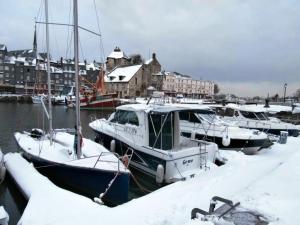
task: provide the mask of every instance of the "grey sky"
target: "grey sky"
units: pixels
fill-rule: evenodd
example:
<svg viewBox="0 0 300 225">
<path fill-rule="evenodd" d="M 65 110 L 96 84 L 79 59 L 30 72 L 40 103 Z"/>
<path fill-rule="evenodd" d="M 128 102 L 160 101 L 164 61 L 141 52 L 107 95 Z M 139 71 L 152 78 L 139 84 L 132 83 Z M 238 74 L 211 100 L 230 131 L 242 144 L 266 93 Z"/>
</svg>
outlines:
<svg viewBox="0 0 300 225">
<path fill-rule="evenodd" d="M 277 93 L 282 96 L 283 83 L 288 83 L 288 94 L 293 93 L 300 85 L 300 44 L 300 2 L 295 0 L 180 0 L 165 1 L 159 0 L 116 0 L 112 1 L 96 0 L 105 51 L 105 56 L 111 52 L 115 46 L 119 46 L 127 54 L 140 53 L 147 59 L 150 53 L 155 52 L 164 69 L 170 71 L 176 71 L 191 75 L 195 78 L 210 79 L 220 84 L 222 92 L 227 93 L 231 92 L 241 95 L 271 95 Z M 0 43 L 6 44 L 9 49 L 31 48 L 33 39 L 34 17 L 38 17 L 38 11 L 41 0 L 0 0 Z M 79 19 L 80 25 L 97 31 L 96 15 L 93 6 L 93 0 L 79 0 Z M 82 50 L 81 57 L 89 60 L 100 59 L 100 48 L 97 38 L 82 31 L 80 35 Z M 67 28 L 52 28 L 51 54 L 58 58 L 60 56 L 71 56 L 70 52 L 66 54 L 67 38 Z M 70 0 L 49 0 L 50 14 L 50 21 L 69 22 Z M 43 27 L 39 25 L 39 51 L 45 50 Z"/>
</svg>

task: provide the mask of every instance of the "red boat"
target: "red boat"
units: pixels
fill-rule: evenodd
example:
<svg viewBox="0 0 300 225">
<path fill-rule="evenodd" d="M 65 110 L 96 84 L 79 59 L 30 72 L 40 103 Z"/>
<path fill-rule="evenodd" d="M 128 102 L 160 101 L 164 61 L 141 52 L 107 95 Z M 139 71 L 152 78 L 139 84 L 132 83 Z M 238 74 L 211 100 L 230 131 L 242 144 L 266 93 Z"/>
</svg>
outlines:
<svg viewBox="0 0 300 225">
<path fill-rule="evenodd" d="M 120 101 L 117 97 L 117 94 L 113 93 L 115 94 L 109 94 L 97 95 L 97 94 L 89 96 L 82 96 L 80 99 L 80 108 L 83 109 L 98 109 L 102 108 L 109 109 L 113 109 L 118 106 L 120 105 Z"/>
<path fill-rule="evenodd" d="M 92 90 L 86 90 L 84 87 L 81 91 L 80 104 L 80 108 L 83 109 L 113 109 L 118 106 L 119 106 L 121 102 L 119 101 L 117 93 L 105 93 L 104 76 L 104 70 L 100 70 L 98 78 L 95 85 L 93 83 L 92 86 Z M 91 83 L 86 80 L 85 81 L 87 82 L 91 84 Z"/>
</svg>

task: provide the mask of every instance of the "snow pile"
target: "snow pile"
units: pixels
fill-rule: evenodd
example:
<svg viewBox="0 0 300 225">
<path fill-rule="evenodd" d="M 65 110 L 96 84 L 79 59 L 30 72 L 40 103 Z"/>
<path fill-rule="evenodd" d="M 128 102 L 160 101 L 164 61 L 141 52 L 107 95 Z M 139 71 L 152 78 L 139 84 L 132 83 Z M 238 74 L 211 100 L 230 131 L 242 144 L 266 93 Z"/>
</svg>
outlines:
<svg viewBox="0 0 300 225">
<path fill-rule="evenodd" d="M 274 144 L 271 148 L 263 150 L 257 155 L 248 156 L 238 152 L 230 151 L 222 151 L 221 154 L 228 159 L 227 164 L 221 167 L 215 167 L 203 172 L 200 176 L 184 181 L 178 182 L 160 189 L 150 194 L 114 208 L 109 208 L 97 205 L 86 198 L 61 189 L 56 187 L 47 179 L 40 175 L 19 156 L 15 154 L 6 155 L 6 162 L 14 166 L 17 177 L 32 189 L 30 201 L 19 223 L 23 225 L 46 224 L 127 224 L 163 225 L 202 224 L 208 225 L 213 223 L 190 219 L 191 210 L 196 207 L 208 210 L 210 199 L 215 195 L 230 199 L 234 202 L 240 201 L 243 207 L 259 211 L 270 219 L 272 225 L 299 224 L 300 218 L 298 211 L 300 207 L 300 152 L 297 148 L 300 144 L 300 138 L 289 137 L 287 145 Z"/>
</svg>

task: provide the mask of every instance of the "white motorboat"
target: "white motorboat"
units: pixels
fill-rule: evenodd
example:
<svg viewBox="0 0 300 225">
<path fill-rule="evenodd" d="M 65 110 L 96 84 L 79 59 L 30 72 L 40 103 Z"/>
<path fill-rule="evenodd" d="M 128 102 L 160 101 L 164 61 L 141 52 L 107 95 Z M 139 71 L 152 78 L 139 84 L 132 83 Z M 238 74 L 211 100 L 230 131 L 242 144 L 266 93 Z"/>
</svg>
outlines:
<svg viewBox="0 0 300 225">
<path fill-rule="evenodd" d="M 121 155 L 125 154 L 128 148 L 133 149 L 133 155 L 129 165 L 155 179 L 157 183 L 169 183 L 191 177 L 203 170 L 209 164 L 215 162 L 218 152 L 218 148 L 215 143 L 184 137 L 180 135 L 180 126 L 179 113 L 192 110 L 178 107 L 138 104 L 131 104 L 117 107 L 116 112 L 111 115 L 109 119 L 99 119 L 92 122 L 88 125 L 96 132 L 96 141 L 103 144 L 106 148 Z"/>
<path fill-rule="evenodd" d="M 242 105 L 242 106 L 234 104 L 229 104 L 225 106 L 212 106 L 215 110 L 218 115 L 225 121 L 229 123 L 234 124 L 240 127 L 245 128 L 260 130 L 270 134 L 276 135 L 280 135 L 280 131 L 286 131 L 291 136 L 299 136 L 299 128 L 292 124 L 280 121 L 279 119 L 273 118 L 269 118 L 263 110 L 256 108 L 252 106 L 250 107 L 246 105 Z"/>
<path fill-rule="evenodd" d="M 229 124 L 223 121 L 216 115 L 214 111 L 207 106 L 201 105 L 185 105 L 181 107 L 192 108 L 190 109 L 198 110 L 192 113 L 183 111 L 179 113 L 180 119 L 180 127 L 182 136 L 190 137 L 194 131 L 196 139 L 210 141 L 216 143 L 220 149 L 227 149 L 231 150 L 242 151 L 246 154 L 254 154 L 262 148 L 270 146 L 272 143 L 264 132 L 242 128 L 235 126 Z"/>
</svg>

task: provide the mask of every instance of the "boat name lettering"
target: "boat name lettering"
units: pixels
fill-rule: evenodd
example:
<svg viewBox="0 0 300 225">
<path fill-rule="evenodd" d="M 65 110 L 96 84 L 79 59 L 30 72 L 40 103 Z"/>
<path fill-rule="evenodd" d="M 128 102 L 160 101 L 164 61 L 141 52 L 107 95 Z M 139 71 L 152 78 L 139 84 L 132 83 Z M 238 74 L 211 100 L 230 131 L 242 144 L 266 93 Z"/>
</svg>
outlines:
<svg viewBox="0 0 300 225">
<path fill-rule="evenodd" d="M 137 132 L 136 128 L 130 127 L 125 127 L 125 132 L 129 133 L 130 134 L 137 134 Z"/>
<path fill-rule="evenodd" d="M 187 165 L 193 162 L 193 159 L 189 159 L 187 160 L 183 160 L 183 165 Z"/>
</svg>

